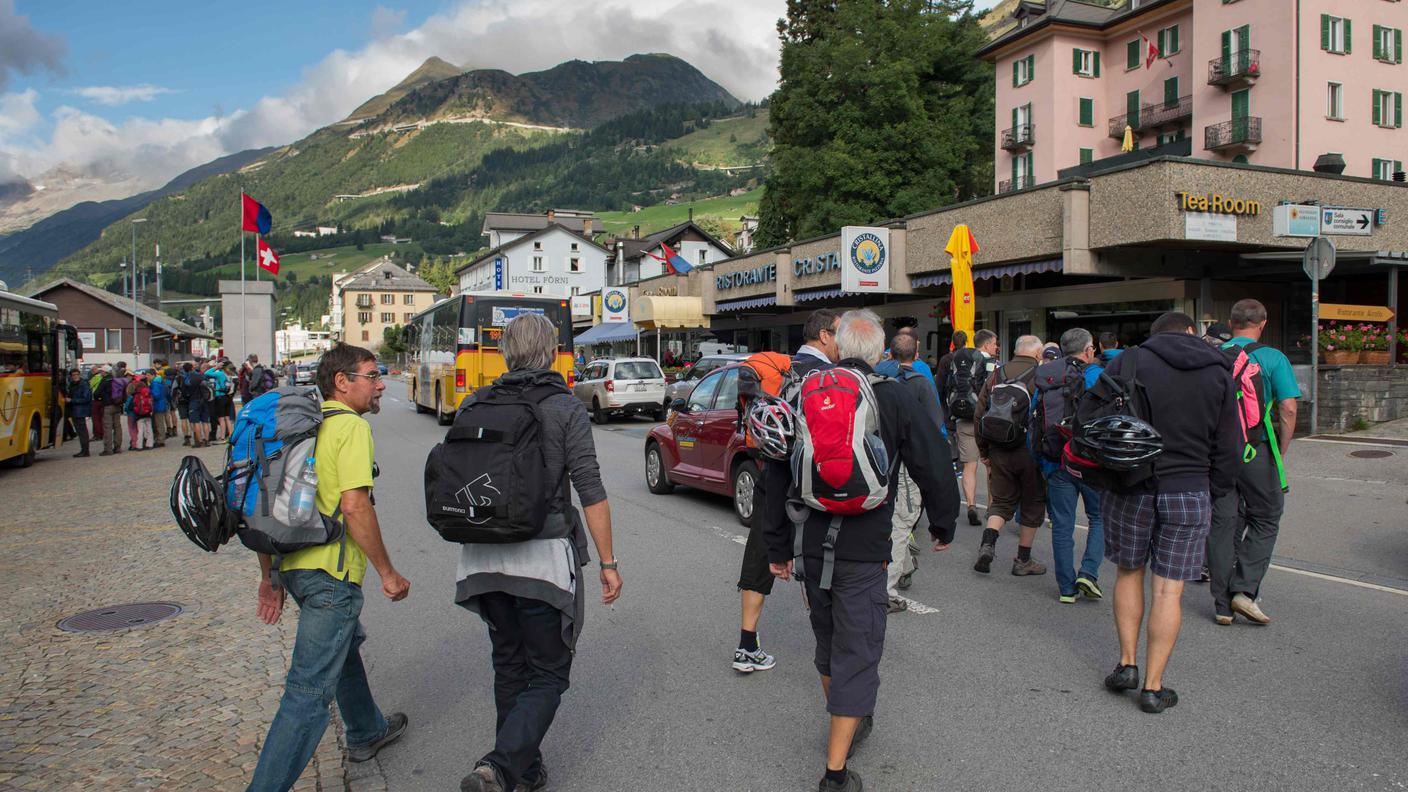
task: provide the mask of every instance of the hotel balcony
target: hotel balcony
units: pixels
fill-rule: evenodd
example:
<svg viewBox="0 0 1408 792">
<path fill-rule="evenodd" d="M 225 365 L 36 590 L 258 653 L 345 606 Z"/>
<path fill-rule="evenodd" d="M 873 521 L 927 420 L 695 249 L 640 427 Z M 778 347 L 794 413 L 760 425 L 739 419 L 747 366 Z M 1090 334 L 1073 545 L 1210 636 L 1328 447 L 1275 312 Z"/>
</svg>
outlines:
<svg viewBox="0 0 1408 792">
<path fill-rule="evenodd" d="M 1242 117 L 1205 127 L 1205 150 L 1229 153 L 1242 153 L 1254 151 L 1262 140 L 1261 117 Z"/>
<path fill-rule="evenodd" d="M 1034 125 L 1029 123 L 1008 128 L 1002 132 L 1001 149 L 1008 151 L 1017 151 L 1030 148 L 1034 141 Z"/>
<path fill-rule="evenodd" d="M 1260 51 L 1253 49 L 1243 49 L 1224 57 L 1214 59 L 1209 62 L 1208 84 L 1223 87 L 1229 90 L 1237 90 L 1253 84 L 1260 75 Z"/>
<path fill-rule="evenodd" d="M 997 193 L 1002 194 L 1011 192 L 1033 186 L 1034 182 L 1033 178 L 1029 176 L 1022 176 L 1015 179 L 1010 179 L 999 182 Z"/>
<path fill-rule="evenodd" d="M 1133 115 L 1125 114 L 1110 118 L 1108 132 L 1110 137 L 1118 140 L 1123 138 L 1125 127 L 1130 125 L 1136 133 L 1156 130 L 1167 127 L 1180 127 L 1186 121 L 1192 118 L 1192 95 L 1179 97 L 1176 101 L 1142 105 L 1139 112 Z"/>
</svg>

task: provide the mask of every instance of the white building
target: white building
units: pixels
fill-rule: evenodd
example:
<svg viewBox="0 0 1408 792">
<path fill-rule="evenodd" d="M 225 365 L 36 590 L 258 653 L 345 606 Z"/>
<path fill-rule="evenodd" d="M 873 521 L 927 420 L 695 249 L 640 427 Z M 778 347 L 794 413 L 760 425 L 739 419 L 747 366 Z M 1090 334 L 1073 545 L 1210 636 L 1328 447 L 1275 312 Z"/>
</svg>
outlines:
<svg viewBox="0 0 1408 792">
<path fill-rule="evenodd" d="M 283 360 L 291 356 L 312 352 L 324 352 L 331 348 L 331 332 L 306 329 L 299 323 L 292 323 L 275 332 L 275 344 L 277 359 Z"/>
<path fill-rule="evenodd" d="M 759 226 L 759 217 L 746 215 L 739 218 L 741 227 L 736 239 L 737 254 L 751 253 L 755 246 L 755 235 Z"/>
<path fill-rule="evenodd" d="M 606 265 L 611 253 L 587 237 L 556 223 L 552 223 L 532 233 L 517 237 L 488 251 L 456 270 L 460 291 L 495 291 L 565 297 L 599 291 L 605 284 Z"/>
<path fill-rule="evenodd" d="M 550 210 L 544 214 L 530 214 L 491 212 L 486 214 L 482 233 L 489 238 L 489 248 L 497 248 L 510 242 L 541 230 L 554 223 L 568 230 L 591 238 L 596 217 L 591 212 L 572 210 Z"/>
<path fill-rule="evenodd" d="M 318 236 L 328 236 L 337 235 L 339 232 L 339 228 L 334 226 L 331 227 L 327 226 L 318 226 L 316 229 Z"/>
<path fill-rule="evenodd" d="M 613 259 L 610 269 L 611 284 L 630 283 L 667 274 L 669 270 L 661 259 L 667 258 L 665 247 L 686 260 L 692 268 L 710 264 L 732 257 L 734 253 L 727 245 L 714 237 L 691 220 L 641 238 L 619 238 L 613 241 Z"/>
</svg>

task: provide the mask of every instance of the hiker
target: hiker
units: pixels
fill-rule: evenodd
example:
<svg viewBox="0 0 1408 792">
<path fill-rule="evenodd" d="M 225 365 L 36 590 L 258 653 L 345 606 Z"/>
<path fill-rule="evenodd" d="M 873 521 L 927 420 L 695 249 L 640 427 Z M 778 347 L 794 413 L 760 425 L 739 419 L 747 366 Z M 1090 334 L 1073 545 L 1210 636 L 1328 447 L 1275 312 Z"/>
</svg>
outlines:
<svg viewBox="0 0 1408 792">
<path fill-rule="evenodd" d="M 169 434 L 168 420 L 170 413 L 171 390 L 168 385 L 162 369 L 158 368 L 150 371 L 150 387 L 153 403 L 152 428 L 154 440 L 154 446 L 158 448 L 165 446 L 165 441 Z"/>
<path fill-rule="evenodd" d="M 80 442 L 80 451 L 73 457 L 89 457 L 89 441 L 88 420 L 92 413 L 93 395 L 88 381 L 84 379 L 78 369 L 70 369 L 65 396 L 67 403 L 67 415 L 69 424 Z"/>
<path fill-rule="evenodd" d="M 956 348 L 949 362 L 945 379 L 946 392 L 942 394 L 943 402 L 954 425 L 955 444 L 961 471 L 962 488 L 967 509 L 967 520 L 972 527 L 982 524 L 976 508 L 977 477 L 981 455 L 975 437 L 975 416 L 977 405 L 977 393 L 998 365 L 998 338 L 995 332 L 984 329 L 976 332 L 973 338 L 974 348 Z"/>
<path fill-rule="evenodd" d="M 908 602 L 898 594 L 899 590 L 910 588 L 914 574 L 918 567 L 918 549 L 913 540 L 913 531 L 920 518 L 922 505 L 918 488 L 909 472 L 902 466 L 895 472 L 898 478 L 891 531 L 892 554 L 887 573 L 888 614 L 907 610 Z M 901 331 L 892 339 L 890 348 L 893 358 L 898 364 L 898 378 L 916 399 L 922 414 L 932 422 L 942 438 L 942 413 L 933 379 L 915 367 L 919 339 L 914 334 Z M 945 441 L 942 453 L 951 454 Z"/>
<path fill-rule="evenodd" d="M 1031 396 L 1034 373 L 1042 353 L 1042 343 L 1037 336 L 1027 335 L 1017 339 L 1012 360 L 998 368 L 982 386 L 975 415 L 976 444 L 989 476 L 989 507 L 978 558 L 973 567 L 976 572 L 989 573 L 1002 527 L 1015 518 L 1019 523 L 1018 550 L 1010 572 L 1015 576 L 1043 575 L 1046 571 L 1046 566 L 1030 558 L 1035 535 L 1045 518 L 1045 485 L 1027 443 L 1026 432 L 1032 403 Z"/>
</svg>

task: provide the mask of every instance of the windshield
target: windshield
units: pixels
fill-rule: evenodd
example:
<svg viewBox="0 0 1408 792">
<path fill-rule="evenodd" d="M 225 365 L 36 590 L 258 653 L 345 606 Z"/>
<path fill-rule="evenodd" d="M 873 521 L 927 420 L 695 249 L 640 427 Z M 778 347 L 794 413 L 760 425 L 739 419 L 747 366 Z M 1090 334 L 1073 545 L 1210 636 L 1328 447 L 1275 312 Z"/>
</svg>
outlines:
<svg viewBox="0 0 1408 792">
<path fill-rule="evenodd" d="M 614 379 L 654 379 L 663 378 L 663 374 L 654 362 L 640 361 L 638 362 L 622 362 L 615 365 Z"/>
</svg>

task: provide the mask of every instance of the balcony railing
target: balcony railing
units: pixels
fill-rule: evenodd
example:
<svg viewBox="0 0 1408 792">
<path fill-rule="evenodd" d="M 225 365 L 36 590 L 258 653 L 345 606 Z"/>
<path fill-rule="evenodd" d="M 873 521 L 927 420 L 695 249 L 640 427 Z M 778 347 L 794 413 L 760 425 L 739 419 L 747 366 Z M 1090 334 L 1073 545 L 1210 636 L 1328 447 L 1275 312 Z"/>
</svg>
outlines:
<svg viewBox="0 0 1408 792">
<path fill-rule="evenodd" d="M 1253 150 L 1262 140 L 1262 119 L 1258 117 L 1241 117 L 1217 124 L 1206 126 L 1205 131 L 1205 150 L 1223 150 L 1234 149 Z"/>
<path fill-rule="evenodd" d="M 1208 84 L 1220 86 L 1238 86 L 1255 81 L 1260 74 L 1260 51 L 1253 49 L 1242 49 L 1223 57 L 1215 59 L 1209 62 Z"/>
<path fill-rule="evenodd" d="M 1109 118 L 1108 134 L 1111 138 L 1122 139 L 1127 125 L 1132 127 L 1136 133 L 1181 124 L 1192 117 L 1192 95 L 1180 97 L 1175 101 L 1142 105 L 1137 114 L 1125 114 Z"/>
<path fill-rule="evenodd" d="M 1001 148 L 1008 151 L 1018 150 L 1031 147 L 1034 141 L 1034 125 L 1029 123 L 1015 126 L 1002 131 Z"/>
<path fill-rule="evenodd" d="M 1003 194 L 1030 187 L 1035 183 L 1031 176 L 1019 176 L 1018 178 L 999 182 L 997 194 Z"/>
</svg>

